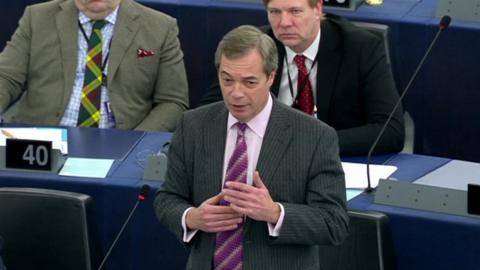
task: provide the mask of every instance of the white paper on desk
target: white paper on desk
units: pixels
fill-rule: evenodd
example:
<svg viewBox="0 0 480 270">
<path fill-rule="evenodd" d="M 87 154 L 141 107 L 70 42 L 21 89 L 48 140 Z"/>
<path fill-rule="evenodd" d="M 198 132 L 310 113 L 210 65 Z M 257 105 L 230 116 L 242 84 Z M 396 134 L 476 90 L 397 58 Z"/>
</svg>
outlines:
<svg viewBox="0 0 480 270">
<path fill-rule="evenodd" d="M 342 162 L 342 166 L 345 173 L 346 188 L 367 188 L 367 179 L 366 164 L 358 163 Z M 371 187 L 374 188 L 378 185 L 379 179 L 384 179 L 388 178 L 391 174 L 397 170 L 397 166 L 387 165 L 376 165 L 370 164 L 370 173 Z"/>
<path fill-rule="evenodd" d="M 349 201 L 362 193 L 363 193 L 364 189 L 352 188 L 347 188 L 346 191 L 346 200 Z"/>
<path fill-rule="evenodd" d="M 107 175 L 114 161 L 115 160 L 109 159 L 100 159 L 78 158 L 68 158 L 65 163 L 63 167 L 59 173 L 59 175 L 68 176 L 86 177 L 99 178 L 105 178 Z"/>
<path fill-rule="evenodd" d="M 444 165 L 434 170 L 420 178 L 414 181 L 415 184 L 419 184 L 445 188 L 459 190 L 468 191 L 468 183 L 480 185 L 480 163 L 458 160 L 452 160 Z"/>
<path fill-rule="evenodd" d="M 52 141 L 52 149 L 59 149 L 63 155 L 68 154 L 68 136 L 67 129 L 61 128 L 15 128 L 0 128 L 4 132 L 0 132 L 0 145 L 5 146 L 7 137 L 4 133 L 12 135 L 14 138 L 23 139 L 37 140 L 46 141 Z"/>
</svg>

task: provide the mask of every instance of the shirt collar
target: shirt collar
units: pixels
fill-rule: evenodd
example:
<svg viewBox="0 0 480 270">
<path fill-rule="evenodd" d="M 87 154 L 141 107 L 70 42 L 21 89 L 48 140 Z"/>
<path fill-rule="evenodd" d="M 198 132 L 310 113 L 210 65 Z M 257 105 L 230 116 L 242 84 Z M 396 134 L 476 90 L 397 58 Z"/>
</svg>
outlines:
<svg viewBox="0 0 480 270">
<path fill-rule="evenodd" d="M 114 11 L 109 14 L 105 19 L 107 22 L 113 25 L 115 25 L 117 18 L 119 7 L 120 6 L 117 6 Z M 92 21 L 92 20 L 81 11 L 79 11 L 79 20 L 82 25 L 83 25 Z"/>
<path fill-rule="evenodd" d="M 320 29 L 313 43 L 312 43 L 302 54 L 312 62 L 315 58 L 318 52 L 319 45 L 321 33 Z M 293 60 L 297 53 L 296 53 L 288 47 L 286 45 L 285 47 L 287 60 L 289 64 L 293 64 Z"/>
<path fill-rule="evenodd" d="M 273 103 L 271 95 L 269 95 L 266 106 L 253 118 L 249 121 L 247 123 L 248 127 L 258 136 L 261 138 L 264 136 L 269 119 L 271 114 Z M 228 120 L 227 125 L 228 129 L 231 129 L 236 123 L 240 121 L 234 117 L 230 112 L 228 115 Z"/>
</svg>

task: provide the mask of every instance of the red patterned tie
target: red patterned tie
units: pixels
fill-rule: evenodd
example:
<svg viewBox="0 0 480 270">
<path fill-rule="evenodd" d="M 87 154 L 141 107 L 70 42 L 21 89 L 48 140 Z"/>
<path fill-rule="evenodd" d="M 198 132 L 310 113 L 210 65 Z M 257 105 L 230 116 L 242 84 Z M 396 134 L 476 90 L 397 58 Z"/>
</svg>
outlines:
<svg viewBox="0 0 480 270">
<path fill-rule="evenodd" d="M 216 238 L 216 247 L 214 257 L 214 270 L 241 270 L 243 267 L 243 224 L 242 222 L 235 230 L 228 231 L 217 233 Z M 248 164 L 247 147 L 244 135 L 248 124 L 242 123 L 237 123 L 237 138 L 236 145 L 228 164 L 225 179 L 225 183 L 229 181 L 235 181 L 245 183 L 247 182 L 247 174 Z M 228 205 L 229 203 L 222 200 L 219 205 Z"/>
<path fill-rule="evenodd" d="M 308 72 L 305 63 L 305 56 L 301 55 L 297 55 L 294 57 L 294 61 L 297 66 L 298 70 L 297 90 L 298 108 L 302 111 L 306 113 L 306 114 L 313 115 L 314 109 L 314 100 L 312 87 L 310 81 L 308 77 Z"/>
</svg>

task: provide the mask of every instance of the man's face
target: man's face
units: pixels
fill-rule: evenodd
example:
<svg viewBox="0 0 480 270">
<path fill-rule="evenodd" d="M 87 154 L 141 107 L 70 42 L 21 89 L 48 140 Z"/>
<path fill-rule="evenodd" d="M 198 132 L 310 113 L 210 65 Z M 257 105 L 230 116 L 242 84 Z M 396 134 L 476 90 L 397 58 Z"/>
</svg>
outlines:
<svg viewBox="0 0 480 270">
<path fill-rule="evenodd" d="M 88 16 L 93 19 L 102 19 L 109 15 L 119 4 L 122 0 L 74 0 L 76 5 L 79 10 L 83 12 Z"/>
<path fill-rule="evenodd" d="M 297 53 L 302 53 L 313 43 L 320 29 L 320 21 L 322 13 L 322 1 L 318 2 L 315 7 L 311 7 L 308 2 L 308 0 L 271 0 L 267 5 L 267 9 L 268 19 L 276 38 Z"/>
<path fill-rule="evenodd" d="M 241 122 L 247 122 L 257 115 L 265 106 L 268 100 L 269 90 L 273 82 L 275 74 L 273 71 L 268 77 L 263 69 L 263 61 L 261 56 L 257 49 L 252 49 L 247 55 L 233 59 L 229 59 L 222 55 L 220 62 L 218 74 L 222 93 L 226 106 L 232 115 Z"/>
</svg>

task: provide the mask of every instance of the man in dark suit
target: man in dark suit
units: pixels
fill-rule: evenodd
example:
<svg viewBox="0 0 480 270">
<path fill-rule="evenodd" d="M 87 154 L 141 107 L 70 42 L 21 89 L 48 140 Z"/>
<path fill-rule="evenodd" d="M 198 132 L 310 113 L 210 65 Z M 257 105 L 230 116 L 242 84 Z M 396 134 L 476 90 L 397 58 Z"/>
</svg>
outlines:
<svg viewBox="0 0 480 270">
<path fill-rule="evenodd" d="M 222 40 L 218 46 L 215 59 L 224 102 L 218 102 L 184 113 L 178 124 L 169 149 L 166 180 L 154 203 L 157 216 L 161 222 L 191 247 L 187 269 L 259 269 L 266 270 L 319 269 L 318 245 L 329 245 L 341 243 L 348 233 L 348 219 L 345 202 L 345 179 L 339 158 L 336 132 L 331 127 L 273 99 L 269 90 L 274 81 L 278 57 L 274 42 L 265 34 L 253 26 L 242 26 L 231 31 Z"/>
<path fill-rule="evenodd" d="M 365 30 L 356 27 L 342 18 L 334 15 L 322 15 L 322 0 L 264 0 L 270 24 L 269 28 L 263 30 L 274 39 L 278 48 L 279 66 L 276 78 L 271 89 L 273 93 L 283 103 L 297 107 L 303 93 L 311 92 L 311 108 L 306 111 L 336 129 L 338 135 L 341 155 L 366 155 L 369 149 L 399 97 L 396 89 L 391 71 L 386 61 L 383 40 Z M 404 140 L 403 108 L 399 108 L 394 115 L 374 153 L 398 152 L 402 149 Z M 302 55 L 306 58 L 305 65 L 310 87 L 306 87 L 306 83 L 298 79 L 298 68 L 294 60 L 296 55 Z M 200 103 L 204 104 L 221 99 L 219 87 L 215 83 Z"/>
<path fill-rule="evenodd" d="M 188 89 L 181 48 L 177 37 L 178 29 L 175 19 L 165 14 L 146 7 L 132 0 L 54 0 L 27 7 L 17 29 L 0 56 L 0 115 L 15 102 L 15 107 L 7 113 L 5 119 L 11 122 L 72 126 L 167 131 L 172 131 L 179 116 L 188 107 Z"/>
</svg>

